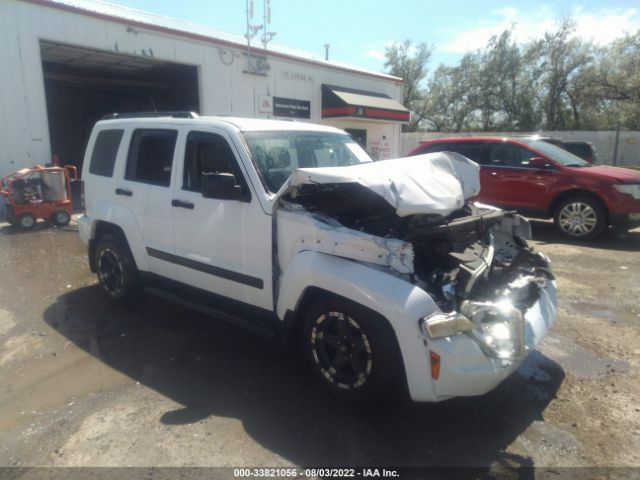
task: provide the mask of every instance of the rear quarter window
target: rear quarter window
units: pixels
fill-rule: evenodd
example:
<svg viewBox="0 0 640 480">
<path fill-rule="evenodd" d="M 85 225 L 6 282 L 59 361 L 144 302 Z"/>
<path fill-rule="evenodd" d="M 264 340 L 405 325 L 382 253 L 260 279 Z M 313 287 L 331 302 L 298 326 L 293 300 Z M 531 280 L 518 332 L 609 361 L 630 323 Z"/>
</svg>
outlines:
<svg viewBox="0 0 640 480">
<path fill-rule="evenodd" d="M 94 145 L 89 168 L 91 174 L 108 177 L 112 177 L 117 154 L 124 131 L 120 129 L 115 130 L 103 130 L 99 132 Z"/>
</svg>

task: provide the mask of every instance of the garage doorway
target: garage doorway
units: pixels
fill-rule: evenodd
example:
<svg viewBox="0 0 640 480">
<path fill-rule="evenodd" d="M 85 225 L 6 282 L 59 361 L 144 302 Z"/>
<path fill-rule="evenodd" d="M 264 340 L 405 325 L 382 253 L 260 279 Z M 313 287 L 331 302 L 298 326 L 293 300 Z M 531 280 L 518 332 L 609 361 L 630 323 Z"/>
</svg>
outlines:
<svg viewBox="0 0 640 480">
<path fill-rule="evenodd" d="M 61 165 L 73 165 L 81 169 L 86 144 L 94 124 L 106 114 L 148 111 L 200 111 L 198 76 L 198 67 L 160 61 L 153 58 L 153 52 L 150 48 L 139 56 L 133 56 L 88 49 L 70 45 L 41 41 L 40 43 L 52 156 L 58 156 Z"/>
</svg>

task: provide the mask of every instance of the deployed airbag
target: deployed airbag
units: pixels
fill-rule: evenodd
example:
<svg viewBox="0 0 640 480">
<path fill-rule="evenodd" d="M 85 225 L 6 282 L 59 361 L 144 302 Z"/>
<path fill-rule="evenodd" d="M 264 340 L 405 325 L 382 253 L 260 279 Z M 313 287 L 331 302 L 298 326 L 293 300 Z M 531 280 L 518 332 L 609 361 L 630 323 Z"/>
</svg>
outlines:
<svg viewBox="0 0 640 480">
<path fill-rule="evenodd" d="M 301 169 L 295 170 L 281 191 L 290 191 L 295 198 L 295 187 L 303 185 L 357 183 L 376 193 L 394 208 L 398 216 L 403 217 L 416 214 L 433 214 L 445 216 L 463 207 L 465 200 L 477 194 L 480 190 L 479 167 L 476 163 L 457 153 L 440 152 L 405 158 L 358 164 L 354 166 Z"/>
</svg>

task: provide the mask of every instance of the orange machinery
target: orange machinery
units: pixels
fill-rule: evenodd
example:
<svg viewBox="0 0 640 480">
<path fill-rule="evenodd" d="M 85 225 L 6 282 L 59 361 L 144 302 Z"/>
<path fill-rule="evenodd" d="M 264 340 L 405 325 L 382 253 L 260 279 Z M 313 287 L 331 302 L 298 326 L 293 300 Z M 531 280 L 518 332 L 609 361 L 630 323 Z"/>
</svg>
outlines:
<svg viewBox="0 0 640 480">
<path fill-rule="evenodd" d="M 36 165 L 32 167 L 22 169 L 3 177 L 0 181 L 0 195 L 5 211 L 5 218 L 10 224 L 15 225 L 23 229 L 30 229 L 34 227 L 38 219 L 46 219 L 58 226 L 63 226 L 69 224 L 73 211 L 71 189 L 71 179 L 77 179 L 77 171 L 74 166 L 56 167 L 44 167 Z"/>
</svg>

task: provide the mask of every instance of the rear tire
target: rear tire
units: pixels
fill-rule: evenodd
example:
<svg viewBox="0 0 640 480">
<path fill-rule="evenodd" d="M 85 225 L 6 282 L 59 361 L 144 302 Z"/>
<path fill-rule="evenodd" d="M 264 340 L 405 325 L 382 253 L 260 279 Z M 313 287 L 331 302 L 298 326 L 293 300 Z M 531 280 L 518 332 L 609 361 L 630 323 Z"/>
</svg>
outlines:
<svg viewBox="0 0 640 480">
<path fill-rule="evenodd" d="M 126 240 L 119 235 L 107 234 L 99 239 L 96 249 L 95 258 L 96 271 L 99 283 L 107 293 L 111 299 L 124 305 L 132 305 L 139 300 L 141 293 L 141 286 L 138 277 L 138 270 Z"/>
<path fill-rule="evenodd" d="M 395 333 L 382 317 L 358 305 L 341 299 L 336 298 L 320 301 L 305 315 L 303 327 L 303 349 L 314 374 L 324 386 L 335 396 L 354 401 L 377 400 L 388 395 L 401 393 L 398 380 L 402 377 L 401 358 L 395 340 Z"/>
<path fill-rule="evenodd" d="M 70 223 L 71 217 L 67 211 L 63 210 L 59 210 L 54 212 L 51 218 L 52 223 L 57 226 L 60 227 L 68 225 Z"/>
<path fill-rule="evenodd" d="M 574 196 L 566 199 L 561 202 L 556 209 L 554 215 L 554 220 L 556 227 L 564 236 L 573 240 L 586 240 L 593 239 L 603 231 L 607 224 L 607 215 L 603 206 L 596 200 L 588 196 Z"/>
<path fill-rule="evenodd" d="M 30 230 L 34 228 L 36 224 L 36 219 L 33 215 L 29 214 L 23 214 L 18 217 L 16 225 L 23 230 Z"/>
</svg>

